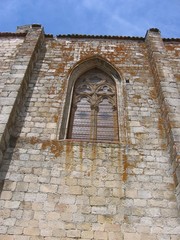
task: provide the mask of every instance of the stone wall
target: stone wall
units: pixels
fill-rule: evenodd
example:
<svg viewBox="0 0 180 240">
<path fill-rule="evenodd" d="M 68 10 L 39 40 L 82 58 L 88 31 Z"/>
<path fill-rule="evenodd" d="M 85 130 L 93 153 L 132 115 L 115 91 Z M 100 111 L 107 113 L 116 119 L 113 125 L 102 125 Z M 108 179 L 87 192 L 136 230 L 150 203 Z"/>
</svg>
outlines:
<svg viewBox="0 0 180 240">
<path fill-rule="evenodd" d="M 180 222 L 178 210 L 178 171 L 177 149 L 173 148 L 175 143 L 178 147 L 173 128 L 178 128 L 170 122 L 177 122 L 178 117 L 177 104 L 172 106 L 174 118 L 169 118 L 164 112 L 171 113 L 165 99 L 165 90 L 162 83 L 167 76 L 159 74 L 163 65 L 166 71 L 169 59 L 163 59 L 161 46 L 165 50 L 159 32 L 151 30 L 145 38 L 141 38 L 97 38 L 60 36 L 56 39 L 49 36 L 44 37 L 41 26 L 34 26 L 19 30 L 28 32 L 23 44 L 18 48 L 18 57 L 22 54 L 28 57 L 28 62 L 20 62 L 15 66 L 17 71 L 24 66 L 28 72 L 28 78 L 25 74 L 19 75 L 23 83 L 23 91 L 19 91 L 20 104 L 14 103 L 13 107 L 17 109 L 13 115 L 11 127 L 7 127 L 9 134 L 5 144 L 1 143 L 3 158 L 1 169 L 0 232 L 0 239 L 33 240 L 41 239 L 50 240 L 90 239 L 127 240 L 178 240 L 180 235 Z M 77 66 L 93 57 L 102 60 L 106 64 L 110 64 L 121 75 L 117 85 L 119 116 L 119 125 L 120 141 L 115 143 L 109 142 L 81 142 L 63 139 L 59 141 L 59 130 L 63 120 L 64 107 L 68 108 L 66 98 L 69 77 Z M 168 71 L 171 76 L 170 86 L 175 81 L 178 71 L 178 65 L 172 63 L 177 61 L 169 48 L 166 56 L 170 56 L 171 67 Z M 26 49 L 21 47 L 27 40 Z M 34 39 L 31 50 L 27 46 L 31 44 Z M 3 137 L 8 135 L 3 132 Z"/>
<path fill-rule="evenodd" d="M 11 37 L 1 37 L 0 44 L 1 45 L 0 50 L 0 64 L 1 62 L 0 74 L 1 78 L 0 79 L 1 80 L 0 85 L 0 92 L 1 94 L 3 87 L 4 89 L 5 84 L 8 80 L 7 77 L 9 73 L 9 68 L 10 68 L 12 64 L 18 49 L 18 48 L 22 43 L 24 39 L 23 37 L 18 37 L 18 36 L 13 38 Z"/>
<path fill-rule="evenodd" d="M 172 67 L 173 73 L 178 85 L 179 89 L 180 89 L 180 59 L 180 46 L 179 42 L 174 41 L 170 41 L 168 42 L 164 42 L 167 54 L 168 54 L 168 58 Z"/>
<path fill-rule="evenodd" d="M 176 193 L 179 206 L 180 204 L 180 147 L 179 130 L 180 108 L 179 109 L 180 104 L 178 84 L 176 77 L 174 73 L 179 71 L 177 67 L 176 71 L 176 66 L 173 61 L 169 60 L 164 44 L 161 38 L 160 33 L 158 29 L 153 29 L 148 32 L 146 40 L 148 48 L 149 56 L 149 60 L 151 64 L 152 72 L 153 73 L 160 107 L 164 126 L 165 126 L 167 143 L 168 147 L 168 150 L 170 154 L 170 161 L 173 168 L 173 172 L 174 180 L 176 188 Z"/>
<path fill-rule="evenodd" d="M 41 26 L 40 28 L 32 25 L 32 28 L 30 28 L 23 42 L 17 50 L 15 56 L 10 60 L 12 61 L 6 74 L 5 83 L 4 81 L 4 75 L 2 74 L 0 82 L 4 82 L 0 98 L 0 107 L 2 114 L 1 113 L 0 124 L 0 165 L 2 160 L 4 153 L 9 143 L 9 139 L 11 134 L 12 129 L 14 125 L 15 119 L 19 112 L 23 104 L 24 98 L 27 88 L 28 83 L 32 73 L 33 67 L 37 58 L 37 54 L 40 48 L 43 36 Z M 17 36 L 22 34 L 11 34 Z M 14 46 L 13 45 L 13 40 L 10 45 Z"/>
</svg>

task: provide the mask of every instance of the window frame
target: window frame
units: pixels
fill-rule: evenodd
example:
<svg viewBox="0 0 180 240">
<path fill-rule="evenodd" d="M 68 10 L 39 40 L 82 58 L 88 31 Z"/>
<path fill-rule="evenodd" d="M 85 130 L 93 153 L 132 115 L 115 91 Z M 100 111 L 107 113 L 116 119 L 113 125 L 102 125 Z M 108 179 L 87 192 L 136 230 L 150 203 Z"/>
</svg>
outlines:
<svg viewBox="0 0 180 240">
<path fill-rule="evenodd" d="M 74 66 L 66 78 L 67 86 L 64 93 L 65 97 L 62 103 L 63 105 L 62 110 L 60 114 L 60 118 L 58 131 L 57 135 L 59 140 L 64 140 L 73 141 L 73 139 L 68 139 L 67 136 L 68 131 L 68 127 L 70 116 L 72 100 L 73 93 L 75 85 L 76 79 L 84 73 L 91 69 L 96 68 L 100 69 L 101 70 L 108 75 L 114 80 L 116 88 L 117 98 L 117 104 L 118 108 L 117 110 L 118 128 L 119 132 L 118 130 L 119 140 L 116 142 L 123 141 L 124 143 L 124 138 L 126 137 L 126 133 L 124 132 L 123 127 L 126 123 L 124 121 L 124 101 L 122 97 L 123 93 L 123 83 L 122 78 L 119 72 L 113 65 L 106 60 L 99 56 L 94 56 L 79 62 Z M 90 142 L 90 139 L 86 141 Z M 97 141 L 100 142 L 104 142 L 102 141 Z M 87 140 L 82 140 L 85 141 Z"/>
<path fill-rule="evenodd" d="M 67 139 L 77 140 L 114 141 L 119 141 L 118 125 L 117 102 L 117 96 L 116 85 L 114 81 L 108 74 L 101 70 L 97 68 L 93 68 L 85 73 L 76 80 L 72 98 L 71 108 L 68 126 Z M 84 104 L 88 106 L 89 104 L 89 113 L 87 117 L 85 114 L 84 119 L 82 116 L 82 121 L 78 118 L 81 113 L 85 113 L 83 106 L 83 101 L 85 101 Z M 106 114 L 106 111 L 109 116 L 109 120 L 108 118 L 103 119 L 103 115 L 101 114 Z M 103 102 L 106 102 L 104 110 L 103 107 Z M 101 118 L 102 123 L 98 124 Z M 107 108 L 109 111 L 107 112 Z"/>
</svg>

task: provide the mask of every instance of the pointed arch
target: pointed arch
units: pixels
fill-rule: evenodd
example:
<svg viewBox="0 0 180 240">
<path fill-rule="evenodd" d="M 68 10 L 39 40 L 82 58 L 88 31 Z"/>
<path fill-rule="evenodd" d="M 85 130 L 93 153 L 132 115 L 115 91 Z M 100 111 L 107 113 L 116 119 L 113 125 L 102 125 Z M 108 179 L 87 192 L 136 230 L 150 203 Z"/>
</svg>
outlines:
<svg viewBox="0 0 180 240">
<path fill-rule="evenodd" d="M 89 138 L 86 140 L 93 139 L 106 140 L 107 137 L 98 137 L 97 134 L 99 134 L 104 126 L 100 122 L 102 119 L 102 113 L 108 115 L 105 109 L 105 105 L 110 105 L 106 108 L 110 109 L 110 106 L 112 106 L 112 111 L 116 111 L 116 114 L 110 114 L 112 115 L 109 119 L 114 119 L 111 125 L 116 125 L 116 137 L 112 137 L 112 139 L 107 139 L 108 140 L 118 140 L 118 124 L 117 120 L 118 116 L 117 105 L 117 86 L 121 83 L 121 78 L 118 72 L 114 66 L 107 61 L 98 56 L 95 56 L 79 62 L 78 62 L 71 71 L 68 78 L 68 84 L 61 125 L 60 128 L 60 139 L 73 138 L 82 138 L 72 134 L 78 130 L 74 128 L 78 119 L 77 115 L 80 110 L 82 115 L 83 113 L 81 108 L 84 103 L 88 110 L 86 115 L 87 117 L 86 119 L 87 125 L 96 125 L 96 127 L 90 127 L 89 130 L 85 123 L 84 129 L 86 128 L 87 131 L 82 139 Z M 98 83 L 93 84 L 91 80 L 86 85 L 87 89 L 83 85 L 82 76 L 87 78 L 91 75 L 96 72 L 96 75 L 106 78 L 106 82 L 104 82 L 105 85 L 98 84 Z M 96 106 L 92 104 L 92 94 L 99 96 L 96 100 Z M 93 86 L 97 85 L 97 89 L 92 93 L 91 93 Z M 111 123 L 106 121 L 105 125 L 107 125 Z M 100 105 L 101 111 L 97 110 Z M 96 109 L 94 114 L 92 108 Z M 81 90 L 81 95 L 77 92 Z M 100 126 L 98 130 L 97 131 L 97 126 Z M 114 92 L 111 92 L 114 87 Z M 99 91 L 98 94 L 94 92 Z M 113 130 L 110 128 L 109 132 Z M 82 128 L 81 132 L 84 131 Z M 110 86 L 112 88 L 110 91 Z M 94 116 L 92 121 L 92 116 Z M 104 110 L 101 109 L 104 107 Z M 95 77 L 95 73 L 93 76 Z M 91 120 L 88 119 L 91 118 Z"/>
</svg>

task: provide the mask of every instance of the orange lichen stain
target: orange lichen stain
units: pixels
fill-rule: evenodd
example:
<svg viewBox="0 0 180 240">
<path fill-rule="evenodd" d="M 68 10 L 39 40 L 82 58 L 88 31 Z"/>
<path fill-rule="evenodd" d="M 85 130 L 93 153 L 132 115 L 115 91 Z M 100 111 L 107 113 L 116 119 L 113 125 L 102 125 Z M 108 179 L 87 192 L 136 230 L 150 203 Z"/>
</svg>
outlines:
<svg viewBox="0 0 180 240">
<path fill-rule="evenodd" d="M 55 48 L 59 45 L 58 42 L 52 41 L 51 43 L 51 47 L 54 48 Z"/>
<path fill-rule="evenodd" d="M 35 137 L 31 137 L 33 138 L 30 138 L 30 142 L 33 146 L 34 145 L 38 143 L 39 143 L 39 139 Z"/>
<path fill-rule="evenodd" d="M 127 159 L 127 155 L 123 154 L 122 158 L 123 160 L 123 164 L 124 172 L 123 170 L 122 180 L 125 182 L 127 179 L 128 173 L 127 175 L 127 170 L 130 165 L 128 163 Z"/>
<path fill-rule="evenodd" d="M 127 48 L 125 45 L 120 45 L 116 47 L 117 52 L 121 52 L 122 50 L 123 53 L 126 52 Z"/>
<path fill-rule="evenodd" d="M 173 174 L 174 183 L 174 187 L 178 187 L 176 186 L 180 183 L 179 182 L 175 171 Z"/>
<path fill-rule="evenodd" d="M 56 89 L 54 85 L 52 85 L 48 91 L 48 95 L 55 94 L 56 93 Z"/>
<path fill-rule="evenodd" d="M 141 96 L 139 95 L 134 95 L 133 98 L 137 99 L 141 99 Z"/>
<path fill-rule="evenodd" d="M 167 189 L 170 190 L 174 190 L 175 188 L 175 184 L 174 183 L 170 183 L 167 185 Z"/>
<path fill-rule="evenodd" d="M 51 140 L 45 140 L 47 141 L 43 141 L 42 144 L 42 150 L 44 150 L 48 148 L 50 148 L 51 153 L 52 153 L 56 156 L 54 157 L 59 157 L 64 150 L 64 146 L 61 142 L 54 140 L 49 141 Z"/>
<path fill-rule="evenodd" d="M 94 159 L 92 160 L 96 159 L 97 155 L 97 148 L 96 144 L 92 143 L 91 152 L 91 159 Z"/>
<path fill-rule="evenodd" d="M 176 80 L 177 78 L 177 82 L 179 82 L 180 80 L 180 75 L 176 74 L 175 75 Z"/>
<path fill-rule="evenodd" d="M 175 46 L 171 45 L 165 45 L 166 50 L 173 51 L 175 48 Z"/>
<path fill-rule="evenodd" d="M 158 128 L 160 136 L 160 137 L 164 137 L 165 135 L 164 121 L 163 118 L 159 117 L 158 122 Z"/>
<path fill-rule="evenodd" d="M 147 83 L 147 80 L 145 79 L 138 78 L 134 81 L 136 82 L 141 83 Z M 136 74 L 131 74 L 133 76 Z"/>
<path fill-rule="evenodd" d="M 58 115 L 54 115 L 53 118 L 54 122 L 57 123 L 58 121 Z"/>
<path fill-rule="evenodd" d="M 89 159 L 93 161 L 91 161 L 90 173 L 89 171 L 89 176 L 91 176 L 92 186 L 93 184 L 93 178 L 95 171 L 96 173 L 97 165 L 97 161 L 96 163 L 97 155 L 97 145 L 94 143 L 93 142 L 91 146 L 86 145 L 88 146 L 86 147 L 90 149 L 88 149 L 89 153 Z"/>
<path fill-rule="evenodd" d="M 64 97 L 64 93 L 65 95 L 66 89 L 67 81 L 63 81 L 61 87 L 61 88 L 57 95 L 57 99 L 62 100 Z"/>
<path fill-rule="evenodd" d="M 132 76 L 137 76 L 137 70 L 134 70 L 128 69 L 128 73 Z M 142 79 L 141 78 L 137 78 L 133 80 L 136 82 L 142 82 Z"/>
<path fill-rule="evenodd" d="M 141 141 L 140 142 L 144 140 L 145 134 L 143 133 L 135 133 L 135 137 L 137 141 Z"/>
<path fill-rule="evenodd" d="M 110 156 L 109 154 L 108 159 L 116 160 L 115 162 L 115 166 L 117 166 L 118 170 L 117 170 L 120 175 L 122 172 L 122 167 L 123 169 L 122 164 L 122 156 L 121 149 L 117 148 L 116 148 L 109 146 L 110 150 Z M 117 165 L 118 163 L 118 167 Z M 113 165 L 114 167 L 114 164 Z"/>
<path fill-rule="evenodd" d="M 157 94 L 155 90 L 156 89 L 154 89 L 150 91 L 150 96 L 152 99 L 156 99 L 157 98 Z"/>
<path fill-rule="evenodd" d="M 163 119 L 160 117 L 159 116 L 158 123 L 158 129 L 161 131 L 165 130 L 164 129 L 163 123 Z"/>
<path fill-rule="evenodd" d="M 49 147 L 51 146 L 51 141 L 49 140 L 45 141 L 42 143 L 42 150 L 44 150 Z"/>
<path fill-rule="evenodd" d="M 73 143 L 71 142 L 67 142 L 66 145 L 66 162 L 65 164 L 66 170 L 71 170 L 72 168 L 74 156 L 73 149 Z"/>
<path fill-rule="evenodd" d="M 123 169 L 124 167 L 123 171 L 122 180 L 125 182 L 127 180 L 128 174 L 127 172 L 128 168 L 131 169 L 136 168 L 138 164 L 138 163 L 142 162 L 142 157 L 140 156 L 138 157 L 140 158 L 135 161 L 137 162 L 129 163 L 128 160 L 127 155 L 125 154 L 122 155 L 123 165 Z M 131 174 L 132 176 L 132 173 Z"/>
<path fill-rule="evenodd" d="M 56 70 L 54 74 L 54 76 L 59 76 L 62 72 L 63 74 L 64 70 L 65 64 L 61 63 L 63 64 L 59 64 L 58 68 L 56 68 Z"/>
<path fill-rule="evenodd" d="M 82 142 L 80 142 L 79 149 L 79 157 L 82 161 L 83 157 L 83 151 L 84 147 Z"/>
<path fill-rule="evenodd" d="M 166 134 L 165 127 L 164 126 L 164 122 L 163 118 L 159 117 L 158 122 L 159 137 L 161 140 L 162 138 L 161 147 L 161 148 L 165 150 L 166 148 L 167 150 L 167 142 L 166 142 L 162 140 L 167 138 L 165 138 Z"/>
<path fill-rule="evenodd" d="M 128 117 L 128 100 L 126 88 L 127 87 L 123 86 L 123 90 L 124 104 L 123 122 L 122 131 L 122 138 L 124 143 L 127 144 L 131 144 L 130 139 L 131 138 L 127 138 L 127 131 L 130 135 L 131 129 L 129 125 L 129 122 L 127 121 Z"/>
<path fill-rule="evenodd" d="M 132 99 L 134 103 L 135 104 L 139 104 L 139 99 L 141 99 L 141 96 L 140 95 L 136 95 L 132 97 L 134 98 Z"/>
</svg>

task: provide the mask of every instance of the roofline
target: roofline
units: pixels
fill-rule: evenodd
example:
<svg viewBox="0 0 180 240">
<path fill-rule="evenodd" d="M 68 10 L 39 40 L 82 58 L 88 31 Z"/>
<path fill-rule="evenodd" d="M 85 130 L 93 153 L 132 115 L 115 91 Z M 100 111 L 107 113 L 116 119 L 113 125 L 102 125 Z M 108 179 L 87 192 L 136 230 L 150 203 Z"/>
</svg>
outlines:
<svg viewBox="0 0 180 240">
<path fill-rule="evenodd" d="M 145 41 L 145 39 L 144 37 L 130 36 L 122 36 L 104 35 L 95 35 L 77 34 L 59 34 L 61 35 L 57 35 L 56 38 L 65 38 L 84 39 L 82 38 L 91 39 L 106 39 L 129 40 L 136 40 Z M 22 33 L 4 32 L 0 32 L 0 37 L 25 37 L 27 33 L 23 32 Z M 161 39 L 165 42 L 180 42 L 180 38 L 163 38 Z M 45 37 L 48 38 L 54 38 L 53 34 L 45 34 Z"/>
<path fill-rule="evenodd" d="M 5 32 L 0 32 L 0 37 L 25 37 L 27 33 L 19 33 Z"/>
<path fill-rule="evenodd" d="M 94 35 L 78 34 L 59 34 L 61 35 L 57 35 L 56 38 L 70 38 L 79 39 L 77 38 L 82 39 L 84 38 L 89 39 L 115 39 L 120 40 L 118 39 L 123 40 L 136 40 L 145 41 L 145 37 L 129 36 L 121 36 L 105 35 Z M 171 41 L 176 42 L 180 42 L 180 38 L 162 38 L 163 41 L 167 42 Z M 46 34 L 45 37 L 53 38 L 53 35 L 51 34 Z"/>
<path fill-rule="evenodd" d="M 163 41 L 168 42 L 180 42 L 180 38 L 163 38 Z"/>
<path fill-rule="evenodd" d="M 119 36 L 103 35 L 93 35 L 77 34 L 70 34 L 64 35 L 66 34 L 62 34 L 55 36 L 58 38 L 78 38 L 83 39 L 81 38 L 86 38 L 91 39 L 89 38 L 98 39 L 115 39 L 130 40 L 140 40 L 144 41 L 146 39 L 143 37 L 137 37 L 123 36 Z"/>
</svg>

